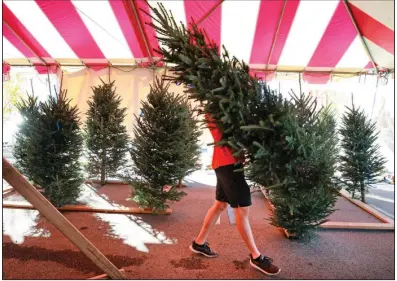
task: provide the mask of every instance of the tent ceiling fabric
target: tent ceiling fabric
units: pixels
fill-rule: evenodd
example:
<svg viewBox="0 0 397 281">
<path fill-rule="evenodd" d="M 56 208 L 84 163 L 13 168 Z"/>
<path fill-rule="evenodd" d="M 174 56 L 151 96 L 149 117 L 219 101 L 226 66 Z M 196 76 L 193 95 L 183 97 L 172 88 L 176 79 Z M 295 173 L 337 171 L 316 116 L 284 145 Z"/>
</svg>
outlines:
<svg viewBox="0 0 397 281">
<path fill-rule="evenodd" d="M 316 81 L 329 79 L 330 72 L 358 72 L 373 71 L 372 59 L 379 70 L 385 69 L 394 71 L 394 12 L 393 1 L 365 0 L 342 1 L 269 0 L 259 1 L 183 1 L 147 1 L 152 5 L 162 2 L 167 10 L 171 10 L 176 21 L 188 25 L 192 18 L 204 28 L 212 39 L 220 45 L 224 44 L 231 54 L 248 63 L 254 73 L 271 73 L 275 71 L 300 71 L 309 83 L 311 76 Z M 153 50 L 159 46 L 155 31 L 144 23 L 152 20 L 140 10 L 150 11 L 146 1 L 120 0 L 106 0 L 90 1 L 74 0 L 52 1 L 43 0 L 19 1 L 5 0 L 3 4 L 3 60 L 12 65 L 34 65 L 42 73 L 47 72 L 45 65 L 85 65 L 94 69 L 101 69 L 110 65 L 161 65 L 160 58 Z"/>
</svg>

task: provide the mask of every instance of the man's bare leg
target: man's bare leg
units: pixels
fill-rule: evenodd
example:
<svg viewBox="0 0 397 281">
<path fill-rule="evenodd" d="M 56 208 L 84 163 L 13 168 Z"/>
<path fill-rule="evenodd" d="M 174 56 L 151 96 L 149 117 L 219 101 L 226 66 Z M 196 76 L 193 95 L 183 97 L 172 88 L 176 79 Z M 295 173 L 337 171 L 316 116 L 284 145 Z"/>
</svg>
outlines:
<svg viewBox="0 0 397 281">
<path fill-rule="evenodd" d="M 236 217 L 236 224 L 241 236 L 246 244 L 251 254 L 250 264 L 256 269 L 266 274 L 271 275 L 275 275 L 279 273 L 280 269 L 272 263 L 271 259 L 262 255 L 257 248 L 253 237 L 252 232 L 249 221 L 249 207 L 239 207 L 234 209 Z"/>
<path fill-rule="evenodd" d="M 218 201 L 215 201 L 215 202 L 212 206 L 208 211 L 205 217 L 201 230 L 199 234 L 195 240 L 196 243 L 201 245 L 205 243 L 212 228 L 215 224 L 222 212 L 226 209 L 227 205 L 227 203 Z"/>
<path fill-rule="evenodd" d="M 250 225 L 249 220 L 249 207 L 237 207 L 239 208 L 234 208 L 234 210 L 236 218 L 236 223 L 238 230 L 240 234 L 247 246 L 251 254 L 254 259 L 258 258 L 260 255 L 260 253 L 255 243 Z"/>
</svg>

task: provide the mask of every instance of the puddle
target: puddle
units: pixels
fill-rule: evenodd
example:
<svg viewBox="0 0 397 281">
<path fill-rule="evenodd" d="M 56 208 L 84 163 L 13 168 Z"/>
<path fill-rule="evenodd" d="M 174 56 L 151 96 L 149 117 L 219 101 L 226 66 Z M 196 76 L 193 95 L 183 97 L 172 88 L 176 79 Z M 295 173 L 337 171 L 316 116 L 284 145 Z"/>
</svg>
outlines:
<svg viewBox="0 0 397 281">
<path fill-rule="evenodd" d="M 102 214 L 98 213 L 93 216 L 95 216 L 109 224 L 110 230 L 109 236 L 120 239 L 126 244 L 137 249 L 138 251 L 147 252 L 149 251 L 145 244 L 175 244 L 178 240 L 167 238 L 163 231 L 157 231 L 148 224 L 143 221 L 141 217 L 132 215 L 110 214 Z M 22 244 L 26 237 L 51 237 L 48 230 L 37 228 L 37 224 L 40 216 L 38 210 L 8 209 L 3 209 L 3 234 L 9 236 L 14 243 L 18 244 Z M 109 202 L 106 196 L 97 194 L 94 189 L 86 185 L 82 185 L 81 192 L 78 201 L 92 208 L 114 208 L 127 209 L 129 208 Z M 13 195 L 6 198 L 6 202 L 20 202 L 23 204 L 29 204 L 21 195 Z"/>
<path fill-rule="evenodd" d="M 37 224 L 40 217 L 39 211 L 35 210 L 11 209 L 3 208 L 3 235 L 9 236 L 13 243 L 17 244 L 21 244 L 25 241 L 25 237 L 50 237 L 51 235 L 49 231 L 41 228 L 37 228 Z M 12 195 L 7 198 L 7 201 L 21 201 L 21 195 Z"/>
<path fill-rule="evenodd" d="M 159 232 L 154 229 L 148 224 L 143 221 L 141 217 L 131 215 L 109 214 L 98 214 L 100 213 L 94 215 L 104 221 L 108 222 L 111 230 L 110 236 L 121 239 L 126 244 L 137 249 L 138 251 L 149 252 L 149 251 L 145 244 L 173 244 L 178 242 L 174 239 L 167 238 L 163 232 Z M 82 185 L 81 196 L 78 201 L 93 208 L 114 208 L 127 209 L 126 207 L 108 202 L 105 198 L 98 194 L 90 187 L 86 185 Z"/>
</svg>

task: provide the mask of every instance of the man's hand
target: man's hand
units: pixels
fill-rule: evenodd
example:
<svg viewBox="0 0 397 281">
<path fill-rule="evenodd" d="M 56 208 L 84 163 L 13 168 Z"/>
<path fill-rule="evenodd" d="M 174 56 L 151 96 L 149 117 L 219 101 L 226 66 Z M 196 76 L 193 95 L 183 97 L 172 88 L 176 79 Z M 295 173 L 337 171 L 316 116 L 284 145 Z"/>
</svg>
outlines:
<svg viewBox="0 0 397 281">
<path fill-rule="evenodd" d="M 167 192 L 165 193 L 169 192 L 172 187 L 171 185 L 164 185 L 163 188 L 163 192 Z"/>
</svg>

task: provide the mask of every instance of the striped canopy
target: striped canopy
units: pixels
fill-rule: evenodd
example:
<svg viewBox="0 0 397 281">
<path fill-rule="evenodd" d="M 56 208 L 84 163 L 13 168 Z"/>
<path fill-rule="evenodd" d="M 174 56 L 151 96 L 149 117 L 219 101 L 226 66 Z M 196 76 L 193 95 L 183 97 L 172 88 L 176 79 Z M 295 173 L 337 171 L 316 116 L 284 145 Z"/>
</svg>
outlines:
<svg viewBox="0 0 397 281">
<path fill-rule="evenodd" d="M 229 53 L 248 63 L 253 73 L 271 78 L 273 71 L 288 72 L 302 72 L 305 80 L 314 83 L 324 83 L 328 81 L 331 73 L 356 73 L 383 70 L 394 71 L 394 1 L 367 0 L 357 1 L 334 0 L 330 1 L 284 0 L 242 1 L 231 0 L 219 1 L 177 1 L 149 1 L 150 5 L 155 6 L 160 2 L 172 13 L 177 22 L 181 22 L 188 26 L 192 19 L 203 28 L 216 43 L 225 45 Z M 122 0 L 100 0 L 96 1 L 68 0 L 57 1 L 39 0 L 21 1 L 5 0 L 3 4 L 3 60 L 11 65 L 34 65 L 39 73 L 53 72 L 59 65 L 83 65 L 95 69 L 99 69 L 114 65 L 161 66 L 160 56 L 152 50 L 159 46 L 154 29 L 144 23 L 153 21 L 141 10 L 151 13 L 147 1 Z"/>
</svg>

